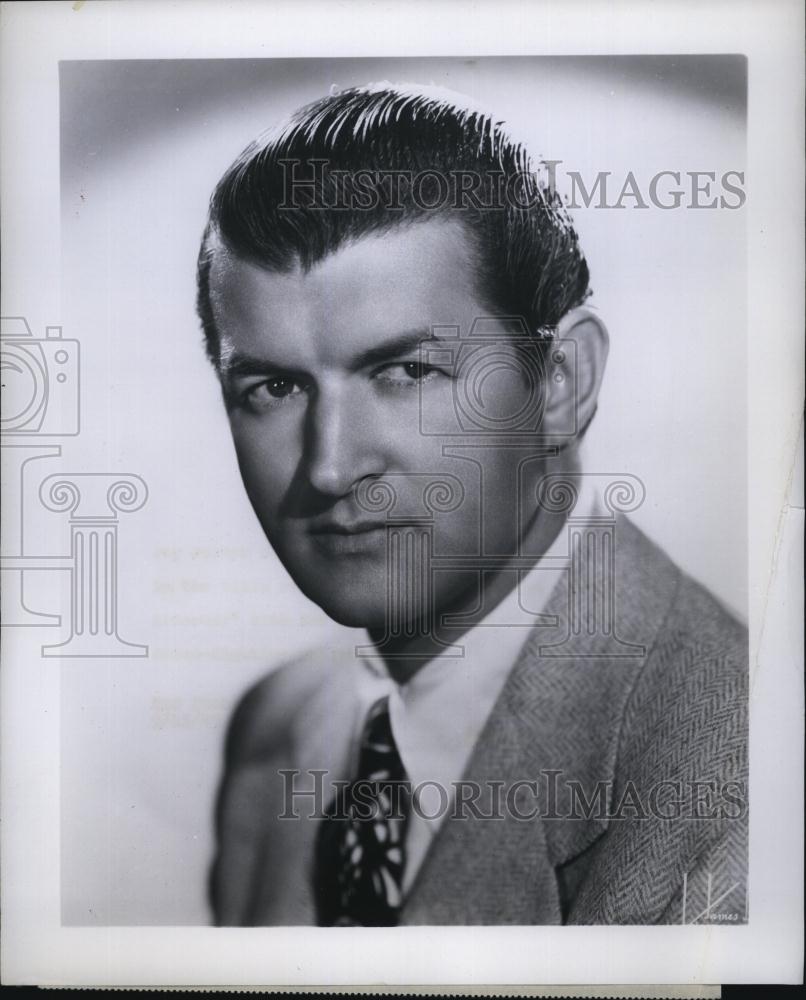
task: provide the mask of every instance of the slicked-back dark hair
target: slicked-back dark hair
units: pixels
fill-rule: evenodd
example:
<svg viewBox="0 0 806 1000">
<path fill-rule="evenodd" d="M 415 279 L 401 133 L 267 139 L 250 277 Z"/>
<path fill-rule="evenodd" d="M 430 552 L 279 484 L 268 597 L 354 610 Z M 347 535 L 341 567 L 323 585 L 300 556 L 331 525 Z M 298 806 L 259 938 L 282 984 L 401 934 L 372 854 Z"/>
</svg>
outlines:
<svg viewBox="0 0 806 1000">
<path fill-rule="evenodd" d="M 529 332 L 545 345 L 562 316 L 588 295 L 588 269 L 575 232 L 561 200 L 536 170 L 522 144 L 512 141 L 489 115 L 420 91 L 385 84 L 346 90 L 318 100 L 294 113 L 286 123 L 260 136 L 241 153 L 219 182 L 212 197 L 197 268 L 197 306 L 210 359 L 218 366 L 219 342 L 209 297 L 209 272 L 215 252 L 222 245 L 238 257 L 279 273 L 298 265 L 307 270 L 349 240 L 435 217 L 459 219 L 471 239 L 479 298 L 496 315 L 520 318 Z"/>
</svg>

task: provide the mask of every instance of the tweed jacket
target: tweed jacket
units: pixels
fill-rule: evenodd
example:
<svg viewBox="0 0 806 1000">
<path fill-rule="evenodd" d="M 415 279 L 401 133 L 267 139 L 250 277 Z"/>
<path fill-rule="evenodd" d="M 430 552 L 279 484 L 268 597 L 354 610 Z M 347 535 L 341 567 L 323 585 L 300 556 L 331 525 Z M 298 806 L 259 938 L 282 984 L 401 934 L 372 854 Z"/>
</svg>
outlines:
<svg viewBox="0 0 806 1000">
<path fill-rule="evenodd" d="M 495 782 L 530 794 L 491 819 L 492 811 L 445 816 L 399 914 L 401 924 L 634 924 L 747 921 L 747 632 L 710 593 L 683 572 L 623 514 L 615 523 L 615 585 L 603 583 L 584 561 L 593 558 L 583 545 L 577 575 L 564 573 L 545 607 L 548 622 L 531 630 L 472 752 L 463 778 L 487 789 Z M 303 925 L 315 923 L 311 870 L 318 818 L 277 819 L 287 806 L 288 779 L 280 771 L 317 769 L 347 779 L 343 730 L 348 695 L 326 652 L 296 660 L 260 681 L 241 699 L 230 724 L 217 810 L 217 848 L 209 879 L 214 920 L 218 925 Z M 611 599 L 615 628 L 590 628 L 591 614 Z M 592 581 L 587 594 L 579 594 L 573 581 Z"/>
</svg>

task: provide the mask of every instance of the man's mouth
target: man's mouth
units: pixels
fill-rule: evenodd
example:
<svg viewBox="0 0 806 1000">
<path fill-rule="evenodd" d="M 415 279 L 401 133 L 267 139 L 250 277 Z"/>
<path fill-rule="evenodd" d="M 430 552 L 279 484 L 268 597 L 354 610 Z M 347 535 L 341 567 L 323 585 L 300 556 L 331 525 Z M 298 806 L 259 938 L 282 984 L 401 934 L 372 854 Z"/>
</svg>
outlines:
<svg viewBox="0 0 806 1000">
<path fill-rule="evenodd" d="M 378 555 L 384 553 L 386 546 L 386 522 L 370 521 L 338 522 L 330 521 L 318 525 L 310 529 L 310 534 L 316 547 L 327 556 L 360 555 L 365 554 Z"/>
<path fill-rule="evenodd" d="M 310 533 L 314 535 L 335 535 L 346 536 L 361 535 L 386 529 L 386 522 L 365 520 L 349 522 L 333 521 L 323 522 L 310 528 Z"/>
<path fill-rule="evenodd" d="M 386 551 L 387 528 L 393 526 L 384 521 L 374 520 L 340 521 L 322 521 L 309 528 L 309 534 L 317 547 L 327 555 L 370 554 L 380 554 Z M 414 522 L 410 525 L 395 521 L 393 527 L 415 527 Z"/>
</svg>

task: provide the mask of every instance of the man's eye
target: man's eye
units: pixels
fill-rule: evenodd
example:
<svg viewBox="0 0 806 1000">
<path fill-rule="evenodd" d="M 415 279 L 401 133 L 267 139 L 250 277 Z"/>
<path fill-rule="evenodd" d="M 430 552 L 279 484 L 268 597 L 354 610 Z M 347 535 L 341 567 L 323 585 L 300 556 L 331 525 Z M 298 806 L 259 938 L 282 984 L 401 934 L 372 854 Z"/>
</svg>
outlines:
<svg viewBox="0 0 806 1000">
<path fill-rule="evenodd" d="M 428 365 L 414 361 L 409 361 L 387 365 L 376 374 L 376 379 L 382 382 L 395 385 L 414 384 L 428 380 L 438 375 L 438 370 Z"/>
<path fill-rule="evenodd" d="M 276 377 L 268 380 L 264 385 L 266 392 L 271 396 L 275 398 L 284 398 L 302 390 L 297 382 L 290 378 Z"/>
<path fill-rule="evenodd" d="M 247 389 L 244 394 L 247 403 L 251 406 L 257 408 L 263 408 L 273 406 L 291 397 L 302 393 L 303 389 L 299 382 L 293 378 L 281 376 L 274 376 L 252 386 Z"/>
</svg>

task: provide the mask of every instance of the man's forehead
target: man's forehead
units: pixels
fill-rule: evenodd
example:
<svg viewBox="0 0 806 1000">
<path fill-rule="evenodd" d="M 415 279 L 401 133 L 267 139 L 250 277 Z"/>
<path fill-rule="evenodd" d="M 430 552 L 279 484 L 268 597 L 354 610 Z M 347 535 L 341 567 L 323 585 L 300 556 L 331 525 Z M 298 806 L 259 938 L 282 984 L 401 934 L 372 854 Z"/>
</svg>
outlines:
<svg viewBox="0 0 806 1000">
<path fill-rule="evenodd" d="M 216 234 L 211 236 L 208 246 L 211 259 L 211 283 L 219 284 L 250 272 L 270 274 L 301 281 L 315 281 L 322 276 L 327 280 L 362 276 L 356 270 L 358 266 L 392 274 L 399 271 L 416 269 L 417 265 L 438 260 L 447 276 L 462 277 L 471 281 L 475 264 L 475 253 L 466 227 L 455 217 L 426 217 L 421 219 L 405 220 L 342 239 L 331 249 L 307 267 L 303 266 L 299 255 L 289 248 L 282 267 L 261 263 L 258 253 L 243 253 Z M 423 275 L 433 274 L 427 267 L 422 266 Z"/>
<path fill-rule="evenodd" d="M 279 348 L 294 356 L 297 364 L 310 351 L 327 358 L 348 357 L 385 339 L 421 329 L 426 337 L 433 326 L 467 326 L 482 307 L 477 302 L 475 272 L 467 236 L 462 226 L 450 221 L 421 223 L 363 237 L 345 244 L 306 270 L 296 259 L 287 271 L 271 270 L 244 259 L 221 245 L 214 253 L 210 275 L 210 299 L 222 349 L 222 363 L 232 351 L 249 352 Z"/>
</svg>

